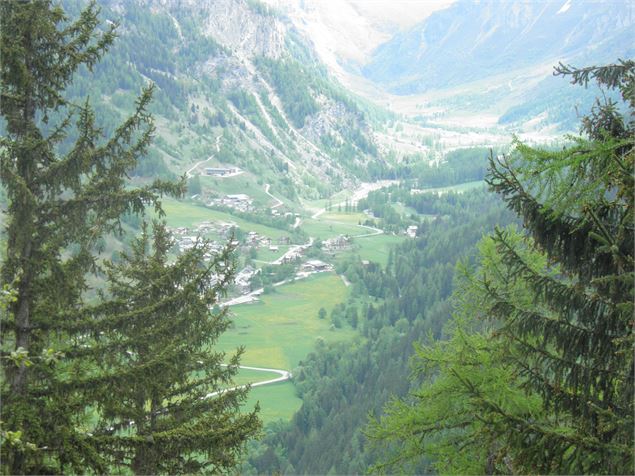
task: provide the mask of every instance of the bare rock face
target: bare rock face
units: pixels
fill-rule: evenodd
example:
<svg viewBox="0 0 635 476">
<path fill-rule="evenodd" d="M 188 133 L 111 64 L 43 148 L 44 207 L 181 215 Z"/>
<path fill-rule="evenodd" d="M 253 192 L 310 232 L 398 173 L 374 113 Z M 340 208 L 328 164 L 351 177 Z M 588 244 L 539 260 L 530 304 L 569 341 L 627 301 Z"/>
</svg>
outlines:
<svg viewBox="0 0 635 476">
<path fill-rule="evenodd" d="M 219 42 L 246 57 L 251 57 L 260 55 L 274 59 L 278 59 L 283 55 L 286 31 L 283 23 L 271 14 L 267 14 L 264 9 L 263 14 L 256 12 L 243 0 L 206 0 L 197 4 L 200 10 L 205 11 L 206 20 L 203 26 L 207 34 L 214 37 Z"/>
<path fill-rule="evenodd" d="M 236 53 L 244 57 L 264 56 L 273 59 L 279 59 L 284 53 L 286 29 L 284 24 L 268 7 L 257 4 L 250 4 L 245 0 L 144 0 L 152 7 L 164 8 L 172 13 L 183 15 L 184 11 L 200 20 L 202 33 L 213 38 L 219 43 Z"/>
<path fill-rule="evenodd" d="M 319 110 L 316 114 L 307 117 L 302 132 L 306 137 L 315 142 L 319 142 L 323 136 L 330 134 L 340 144 L 345 142 L 338 130 L 343 123 L 358 127 L 365 127 L 361 123 L 357 114 L 349 110 L 341 103 L 335 101 L 323 95 L 319 95 L 316 100 L 320 106 Z"/>
</svg>

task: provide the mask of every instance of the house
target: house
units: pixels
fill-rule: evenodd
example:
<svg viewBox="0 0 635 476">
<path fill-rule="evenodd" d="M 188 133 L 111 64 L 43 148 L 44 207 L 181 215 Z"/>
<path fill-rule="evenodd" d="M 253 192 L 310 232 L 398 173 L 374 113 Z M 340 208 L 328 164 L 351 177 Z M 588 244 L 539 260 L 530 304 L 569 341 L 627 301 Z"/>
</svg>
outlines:
<svg viewBox="0 0 635 476">
<path fill-rule="evenodd" d="M 260 270 L 248 265 L 239 272 L 236 277 L 236 281 L 241 280 L 247 280 L 251 279 L 254 275 L 258 274 Z"/>
<path fill-rule="evenodd" d="M 257 245 L 260 240 L 260 236 L 255 232 L 251 231 L 247 233 L 246 242 L 249 244 L 253 245 Z"/>
<path fill-rule="evenodd" d="M 349 237 L 342 235 L 338 235 L 340 236 L 330 239 L 323 241 L 323 248 L 328 251 L 342 250 L 346 248 L 350 245 L 350 241 Z"/>
<path fill-rule="evenodd" d="M 225 197 L 227 200 L 239 202 L 250 201 L 250 199 L 249 195 L 245 194 L 230 194 Z"/>
<path fill-rule="evenodd" d="M 415 238 L 417 234 L 418 226 L 414 225 L 410 226 L 407 227 L 406 233 L 409 237 L 414 238 Z"/>
<path fill-rule="evenodd" d="M 183 236 L 177 240 L 177 244 L 179 248 L 180 251 L 183 252 L 192 248 L 193 248 L 199 239 L 197 236 Z"/>
<path fill-rule="evenodd" d="M 261 271 L 250 266 L 245 266 L 236 276 L 235 280 L 235 284 L 239 291 L 244 294 L 250 292 L 250 285 L 252 278 Z"/>
<path fill-rule="evenodd" d="M 198 225 L 197 230 L 198 232 L 202 233 L 206 233 L 211 231 L 214 229 L 214 225 L 208 222 L 203 222 Z"/>
<path fill-rule="evenodd" d="M 294 262 L 302 256 L 301 251 L 295 250 L 294 251 L 288 252 L 280 258 L 280 263 L 283 264 L 292 263 Z"/>
<path fill-rule="evenodd" d="M 237 173 L 239 169 L 235 167 L 224 168 L 216 167 L 209 167 L 205 168 L 205 174 L 209 176 L 224 176 Z"/>
<path fill-rule="evenodd" d="M 318 272 L 330 270 L 332 268 L 329 264 L 317 259 L 309 260 L 303 264 L 302 268 L 306 271 Z"/>
</svg>

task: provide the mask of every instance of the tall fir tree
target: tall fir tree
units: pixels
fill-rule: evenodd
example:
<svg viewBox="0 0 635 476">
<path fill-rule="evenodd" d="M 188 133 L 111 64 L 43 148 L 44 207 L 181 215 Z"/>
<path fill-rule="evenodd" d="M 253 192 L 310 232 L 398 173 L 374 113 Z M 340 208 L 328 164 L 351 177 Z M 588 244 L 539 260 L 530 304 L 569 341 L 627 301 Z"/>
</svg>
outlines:
<svg viewBox="0 0 635 476">
<path fill-rule="evenodd" d="M 549 418 L 544 427 L 528 422 L 516 423 L 519 428 L 511 439 L 528 468 L 552 472 L 598 473 L 619 474 L 633 471 L 634 384 L 633 345 L 635 218 L 633 199 L 635 191 L 635 61 L 625 60 L 612 65 L 579 69 L 559 64 L 555 73 L 571 77 L 573 83 L 586 85 L 592 79 L 605 88 L 619 90 L 627 110 L 625 118 L 613 101 L 598 102 L 582 123 L 583 137 L 573 139 L 573 145 L 560 152 L 535 150 L 518 143 L 519 158 L 513 161 L 491 161 L 490 187 L 506 200 L 510 208 L 521 216 L 537 248 L 560 270 L 556 277 L 545 270 L 532 269 L 503 232 L 497 231 L 494 237 L 499 253 L 514 279 L 523 282 L 534 297 L 535 306 L 528 310 L 505 298 L 497 289 L 484 287 L 491 304 L 490 315 L 503 323 L 498 335 L 516 350 L 511 362 L 526 380 L 522 387 L 542 398 Z"/>
<path fill-rule="evenodd" d="M 124 337 L 119 334 L 107 334 L 106 322 L 124 317 L 99 313 L 108 307 L 115 310 L 115 303 L 87 306 L 88 275 L 101 269 L 98 253 L 105 234 L 122 232 L 120 218 L 124 213 L 141 214 L 149 204 L 160 213 L 161 194 L 180 195 L 185 191 L 184 181 L 177 183 L 158 181 L 141 188 L 130 188 L 128 176 L 149 146 L 154 130 L 147 108 L 152 96 L 152 86 L 142 91 L 133 114 L 108 137 L 103 136 L 88 100 L 81 106 L 67 102 L 63 92 L 80 66 L 90 69 L 113 43 L 115 25 L 105 29 L 99 26 L 98 10 L 92 2 L 73 23 L 67 19 L 62 9 L 48 0 L 0 1 L 1 98 L 0 107 L 6 133 L 0 140 L 0 176 L 8 201 L 6 213 L 6 247 L 1 270 L 6 309 L 1 315 L 3 379 L 1 384 L 2 472 L 13 474 L 109 472 L 112 463 L 126 462 L 129 452 L 116 455 L 108 450 L 117 436 L 96 432 L 94 418 L 120 419 L 123 411 L 112 403 L 112 390 L 107 386 L 122 380 L 104 368 L 104 353 Z M 166 414 L 175 421 L 169 454 L 172 465 L 180 448 L 200 447 L 190 441 L 196 435 L 213 444 L 202 451 L 211 453 L 208 460 L 221 469 L 231 464 L 254 417 L 237 417 L 235 404 L 244 396 L 240 391 L 198 402 L 200 410 L 219 410 L 217 415 L 185 416 L 172 411 Z M 135 471 L 144 471 L 149 458 L 143 458 L 141 439 L 154 436 L 146 432 L 132 437 L 128 445 L 137 451 Z M 204 326 L 199 319 L 200 330 L 212 334 L 199 336 L 199 342 L 211 342 L 225 326 L 219 316 Z M 213 370 L 214 357 L 206 354 L 203 369 L 223 383 L 234 372 L 235 360 L 229 370 Z M 181 388 L 191 402 L 201 382 L 211 382 L 209 374 L 191 382 L 191 392 Z M 177 288 L 166 289 L 164 299 L 177 301 L 185 293 Z M 193 301 L 191 309 L 199 310 L 211 295 L 201 287 L 202 298 Z M 140 368 L 124 369 L 122 358 L 117 369 L 123 373 L 140 373 Z M 183 272 L 200 285 L 200 276 L 184 268 Z M 182 372 L 186 379 L 191 365 L 189 360 Z M 189 424 L 189 434 L 175 423 Z M 210 421 L 217 424 L 211 428 L 201 428 Z M 174 322 L 183 322 L 183 317 L 173 316 Z M 181 276 L 184 288 L 191 288 Z"/>
<path fill-rule="evenodd" d="M 108 289 L 100 304 L 92 310 L 100 322 L 93 330 L 99 329 L 101 347 L 96 364 L 108 378 L 100 380 L 98 398 L 101 419 L 93 432 L 99 443 L 98 448 L 114 466 L 127 466 L 136 474 L 173 474 L 226 471 L 234 467 L 247 439 L 255 435 L 260 425 L 255 412 L 241 413 L 240 406 L 247 394 L 247 388 L 228 389 L 238 369 L 239 352 L 231 358 L 228 365 L 222 364 L 226 354 L 212 350 L 214 343 L 229 325 L 226 308 L 214 315 L 209 311 L 233 280 L 234 268 L 231 247 L 214 256 L 209 244 L 201 241 L 171 262 L 169 253 L 175 243 L 163 223 L 154 223 L 152 238 L 145 224 L 139 238 L 133 243 L 131 252 L 123 255 L 119 263 L 107 265 Z"/>
<path fill-rule="evenodd" d="M 448 472 L 603 474 L 633 474 L 634 385 L 633 341 L 635 219 L 633 205 L 635 174 L 635 61 L 624 60 L 612 65 L 580 69 L 559 65 L 556 73 L 571 76 L 574 83 L 585 85 L 593 79 L 606 88 L 619 90 L 628 111 L 625 119 L 614 102 L 598 102 L 582 125 L 583 137 L 571 138 L 571 144 L 560 151 L 534 149 L 516 141 L 516 155 L 491 159 L 489 184 L 523 220 L 526 234 L 498 229 L 483 247 L 479 269 L 468 274 L 456 293 L 459 309 L 452 340 L 419 350 L 414 362 L 425 382 L 409 399 L 394 402 L 386 408 L 387 416 L 370 424 L 369 436 L 376 441 L 403 444 L 389 463 L 402 464 L 426 455 L 435 457 L 437 469 Z M 481 317 L 475 325 L 470 318 Z"/>
<path fill-rule="evenodd" d="M 107 139 L 102 137 L 89 103 L 78 106 L 64 100 L 63 90 L 81 64 L 91 68 L 114 40 L 114 28 L 98 30 L 98 11 L 94 5 L 87 7 L 76 22 L 68 22 L 62 10 L 45 0 L 0 2 L 1 95 L 0 108 L 7 132 L 0 142 L 0 175 L 8 200 L 6 228 L 6 257 L 2 265 L 2 282 L 15 288 L 15 297 L 2 324 L 3 357 L 2 422 L 5 430 L 21 436 L 19 444 L 2 444 L 2 466 L 11 474 L 47 472 L 80 471 L 90 467 L 105 470 L 81 429 L 87 389 L 78 370 L 81 366 L 66 349 L 77 337 L 72 324 L 80 307 L 86 286 L 86 274 L 97 266 L 95 252 L 104 233 L 118 230 L 120 216 L 125 212 L 141 213 L 147 203 L 156 203 L 160 193 L 180 193 L 183 186 L 157 182 L 142 189 L 127 189 L 126 174 L 146 150 L 154 129 L 146 109 L 151 97 L 151 88 L 146 89 L 138 100 L 135 112 Z M 68 153 L 59 156 L 56 148 L 68 135 L 74 114 L 76 118 L 76 140 Z M 65 114 L 57 124 L 49 123 L 49 116 Z"/>
</svg>

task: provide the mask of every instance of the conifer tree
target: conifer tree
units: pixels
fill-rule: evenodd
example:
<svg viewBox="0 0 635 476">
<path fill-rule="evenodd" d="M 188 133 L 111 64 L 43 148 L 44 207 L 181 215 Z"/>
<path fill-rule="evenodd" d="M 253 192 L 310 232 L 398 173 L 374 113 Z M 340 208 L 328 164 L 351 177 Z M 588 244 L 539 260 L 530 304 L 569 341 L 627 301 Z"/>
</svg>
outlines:
<svg viewBox="0 0 635 476">
<path fill-rule="evenodd" d="M 99 322 L 92 329 L 99 330 L 101 351 L 97 355 L 97 364 L 106 378 L 99 381 L 98 403 L 101 419 L 94 431 L 100 450 L 113 465 L 130 467 L 135 474 L 174 474 L 225 471 L 234 467 L 247 438 L 254 435 L 260 426 L 255 412 L 242 414 L 239 407 L 246 397 L 247 389 L 222 390 L 222 386 L 229 387 L 238 368 L 239 354 L 234 355 L 227 366 L 223 366 L 224 353 L 213 351 L 213 344 L 229 324 L 225 309 L 216 315 L 211 314 L 210 309 L 233 280 L 234 269 L 230 247 L 211 259 L 210 247 L 201 240 L 171 263 L 169 253 L 174 243 L 163 223 L 154 223 L 152 240 L 146 225 L 128 253 L 118 263 L 107 266 L 108 294 L 93 311 Z"/>
<path fill-rule="evenodd" d="M 162 193 L 181 194 L 184 186 L 157 181 L 143 188 L 127 188 L 127 175 L 147 148 L 153 132 L 152 122 L 147 110 L 153 88 L 146 88 L 138 99 L 134 113 L 108 138 L 102 136 L 88 101 L 81 105 L 69 104 L 64 97 L 64 90 L 80 66 L 92 67 L 114 40 L 114 27 L 100 30 L 97 7 L 91 3 L 74 23 L 67 20 L 61 8 L 46 0 L 0 2 L 0 53 L 1 88 L 0 106 L 5 134 L 0 140 L 0 176 L 8 201 L 6 213 L 6 247 L 1 275 L 3 285 L 10 286 L 15 292 L 1 323 L 2 357 L 2 434 L 13 436 L 2 440 L 2 471 L 11 474 L 107 471 L 104 458 L 96 452 L 96 442 L 89 434 L 89 406 L 95 399 L 96 368 L 85 359 L 86 354 L 100 351 L 85 340 L 91 337 L 90 320 L 82 305 L 87 285 L 87 273 L 98 269 L 96 254 L 103 234 L 120 230 L 119 217 L 124 213 L 141 213 L 147 204 L 160 205 L 159 198 Z M 74 117 L 76 126 L 73 132 L 76 138 L 66 153 L 61 153 L 58 145 L 69 137 Z"/>
<path fill-rule="evenodd" d="M 627 60 L 612 65 L 579 69 L 560 64 L 555 73 L 572 77 L 573 84 L 587 84 L 592 78 L 606 88 L 619 90 L 630 117 L 625 120 L 612 101 L 598 102 L 581 126 L 585 137 L 576 138 L 571 146 L 557 152 L 532 149 L 517 142 L 518 159 L 491 160 L 490 185 L 522 219 L 538 250 L 544 253 L 559 273 L 533 269 L 503 231 L 498 230 L 494 237 L 498 250 L 513 279 L 522 282 L 534 297 L 534 306 L 529 309 L 506 297 L 504 290 L 482 285 L 490 303 L 489 314 L 502 322 L 497 338 L 504 339 L 515 352 L 510 352 L 510 361 L 525 379 L 524 388 L 542 398 L 549 417 L 544 425 L 529 421 L 507 421 L 518 430 L 509 438 L 525 467 L 544 472 L 556 472 L 626 474 L 633 471 L 634 384 L 633 345 L 635 218 L 633 199 L 635 195 L 635 124 L 632 120 L 635 109 L 635 61 Z"/>
<path fill-rule="evenodd" d="M 612 65 L 577 69 L 560 64 L 555 72 L 572 77 L 573 83 L 586 85 L 592 79 L 608 89 L 619 89 L 629 115 L 626 120 L 612 101 L 599 102 L 583 121 L 581 137 L 570 138 L 572 143 L 560 151 L 535 149 L 516 141 L 516 155 L 491 159 L 488 183 L 524 221 L 525 234 L 499 229 L 483 246 L 479 268 L 468 273 L 456 292 L 458 329 L 451 341 L 420 350 L 414 362 L 425 383 L 408 399 L 389 404 L 386 416 L 369 427 L 369 436 L 376 441 L 401 443 L 390 462 L 398 465 L 427 455 L 436 458 L 437 469 L 447 472 L 602 474 L 633 474 L 634 381 L 633 344 L 635 220 L 633 205 L 635 174 L 635 61 L 624 60 Z"/>
</svg>

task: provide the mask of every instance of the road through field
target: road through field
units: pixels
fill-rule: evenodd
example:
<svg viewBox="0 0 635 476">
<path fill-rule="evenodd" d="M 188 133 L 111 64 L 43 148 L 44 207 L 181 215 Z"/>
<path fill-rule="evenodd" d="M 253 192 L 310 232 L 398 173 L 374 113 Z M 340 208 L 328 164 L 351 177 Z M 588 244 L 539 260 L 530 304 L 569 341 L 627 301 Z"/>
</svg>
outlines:
<svg viewBox="0 0 635 476">
<path fill-rule="evenodd" d="M 216 396 L 225 392 L 245 388 L 249 386 L 252 388 L 260 386 L 268 385 L 289 380 L 292 376 L 291 372 L 285 370 L 245 366 L 240 365 L 239 368 L 241 369 L 259 371 L 279 374 L 280 376 L 276 378 L 249 384 L 241 385 L 221 390 L 207 394 L 204 398 L 210 398 Z M 225 363 L 220 365 L 226 367 Z"/>
</svg>

